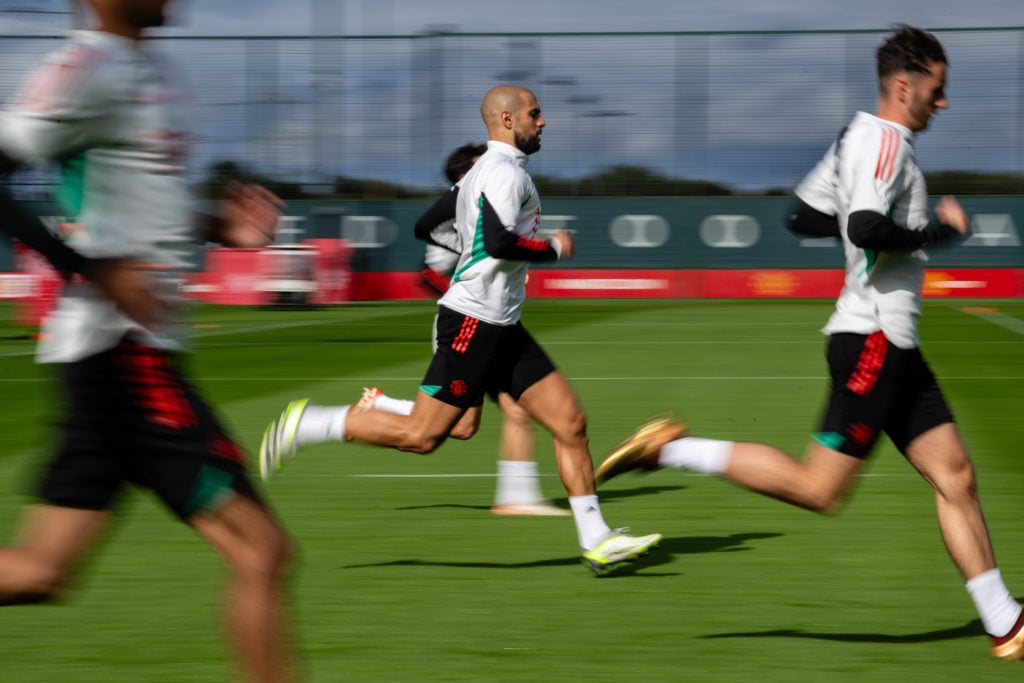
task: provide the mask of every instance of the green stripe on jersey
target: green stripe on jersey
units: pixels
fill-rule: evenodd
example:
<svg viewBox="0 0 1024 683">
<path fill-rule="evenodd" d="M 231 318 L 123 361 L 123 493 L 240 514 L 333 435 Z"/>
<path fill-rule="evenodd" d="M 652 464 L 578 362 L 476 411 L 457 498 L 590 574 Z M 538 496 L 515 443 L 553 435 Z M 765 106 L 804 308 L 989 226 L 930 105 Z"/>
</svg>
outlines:
<svg viewBox="0 0 1024 683">
<path fill-rule="evenodd" d="M 434 397 L 441 389 L 441 385 L 420 385 L 419 389 L 423 392 L 432 397 Z"/>
<path fill-rule="evenodd" d="M 870 248 L 861 249 L 865 255 L 866 260 L 866 264 L 859 274 L 860 275 L 864 275 L 872 270 L 876 263 L 878 258 L 878 250 Z"/>
<path fill-rule="evenodd" d="M 483 208 L 484 196 L 482 193 L 477 201 L 478 211 L 478 217 L 474 234 L 471 256 L 464 265 L 455 272 L 453 276 L 453 282 L 459 281 L 461 274 L 474 265 L 488 257 L 484 245 L 483 222 Z"/>
<path fill-rule="evenodd" d="M 60 167 L 60 181 L 55 190 L 56 199 L 64 211 L 65 217 L 71 220 L 76 220 L 81 212 L 84 201 L 84 179 L 86 163 L 85 153 L 83 152 L 62 161 Z"/>
</svg>

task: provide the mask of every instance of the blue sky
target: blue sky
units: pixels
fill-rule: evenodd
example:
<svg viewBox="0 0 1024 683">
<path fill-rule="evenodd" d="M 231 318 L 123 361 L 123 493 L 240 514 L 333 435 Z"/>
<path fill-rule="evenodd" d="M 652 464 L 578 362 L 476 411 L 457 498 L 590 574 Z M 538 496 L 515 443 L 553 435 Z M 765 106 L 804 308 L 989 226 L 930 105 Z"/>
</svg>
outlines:
<svg viewBox="0 0 1024 683">
<path fill-rule="evenodd" d="M 856 3 L 837 0 L 772 0 L 764 3 L 747 0 L 680 1 L 650 0 L 522 0 L 502 4 L 468 0 L 440 0 L 429 3 L 418 0 L 281 0 L 258 2 L 251 0 L 179 0 L 174 7 L 180 23 L 191 33 L 238 35 L 260 33 L 300 35 L 312 32 L 351 34 L 418 34 L 431 27 L 444 26 L 465 32 L 702 31 L 833 29 L 879 29 L 899 21 L 932 28 L 958 28 L 972 26 L 1024 26 L 1024 9 L 1019 0 L 981 0 L 973 3 L 960 0 L 862 0 Z M 47 17 L 23 12 L 66 12 L 72 0 L 0 0 L 0 33 L 26 31 Z"/>
<path fill-rule="evenodd" d="M 523 48 L 510 39 L 461 38 L 432 49 L 430 40 L 354 41 L 328 49 L 329 75 L 311 75 L 312 56 L 295 45 L 248 54 L 242 44 L 188 43 L 179 55 L 205 106 L 201 163 L 224 157 L 287 174 L 301 174 L 321 155 L 332 163 L 329 173 L 421 184 L 439 183 L 439 162 L 452 147 L 484 136 L 476 111 L 480 95 L 495 81 L 524 81 L 537 90 L 549 124 L 543 153 L 530 162 L 535 173 L 573 178 L 618 163 L 642 165 L 672 176 L 717 180 L 741 188 L 792 187 L 856 109 L 874 108 L 873 50 L 881 34 L 857 37 L 772 35 L 685 40 L 707 58 L 691 93 L 677 94 L 692 84 L 678 78 L 674 43 L 667 39 L 589 39 L 546 37 Z M 664 0 L 526 0 L 505 4 L 465 0 L 278 0 L 178 0 L 174 26 L 163 30 L 171 35 L 421 35 L 432 30 L 468 33 L 727 31 L 882 30 L 899 20 L 931 28 L 1024 26 L 1022 0 L 864 0 L 859 3 L 819 0 L 668 2 Z M 925 169 L 1024 170 L 1023 66 L 1019 64 L 1020 31 L 994 33 L 940 34 L 951 56 L 951 106 L 919 140 L 919 156 Z M 70 24 L 68 0 L 0 0 L 0 34 L 54 33 Z M 444 76 L 410 65 L 442 54 Z M 242 70 L 279 74 L 263 81 Z"/>
<path fill-rule="evenodd" d="M 282 33 L 309 33 L 314 16 L 334 32 L 362 34 L 420 33 L 428 26 L 447 25 L 468 32 L 625 31 L 848 29 L 882 28 L 899 21 L 930 27 L 1001 26 L 1024 26 L 1024 8 L 1018 0 L 983 0 L 975 3 L 958 0 L 863 0 L 855 3 L 838 0 L 772 0 L 765 3 L 747 0 L 676 1 L 654 0 L 520 0 L 510 3 L 481 2 L 477 0 L 443 0 L 428 3 L 421 0 L 293 0 L 258 3 L 254 2 L 191 0 L 181 5 L 193 28 L 214 33 L 265 31 L 269 26 Z M 241 18 L 233 9 L 241 6 L 247 7 Z"/>
</svg>

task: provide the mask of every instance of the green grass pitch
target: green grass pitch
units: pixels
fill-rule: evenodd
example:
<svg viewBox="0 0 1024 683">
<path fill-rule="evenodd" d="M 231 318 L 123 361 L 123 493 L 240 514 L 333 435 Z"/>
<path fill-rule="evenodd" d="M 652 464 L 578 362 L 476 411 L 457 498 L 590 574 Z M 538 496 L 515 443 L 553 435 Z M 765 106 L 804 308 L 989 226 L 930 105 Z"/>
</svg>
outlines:
<svg viewBox="0 0 1024 683">
<path fill-rule="evenodd" d="M 665 535 L 662 550 L 618 575 L 597 580 L 579 563 L 573 522 L 565 518 L 499 518 L 488 515 L 496 469 L 498 414 L 488 405 L 480 433 L 471 442 L 450 441 L 431 457 L 347 444 L 309 448 L 262 490 L 299 544 L 300 558 L 290 587 L 296 645 L 305 679 L 317 682 L 671 682 L 1020 681 L 1024 665 L 990 661 L 980 623 L 937 532 L 931 490 L 888 443 L 878 448 L 844 511 L 825 518 L 747 493 L 717 479 L 673 471 L 621 477 L 599 491 L 608 523 Z M 818 332 L 831 310 L 830 301 L 544 301 L 529 301 L 523 320 L 573 382 L 587 411 L 595 461 L 649 415 L 674 410 L 700 435 L 773 442 L 798 455 L 803 449 L 825 393 L 824 339 Z M 67 679 L 82 683 L 183 683 L 231 680 L 218 623 L 222 563 L 198 538 L 141 492 L 124 499 L 108 535 L 76 579 L 71 599 L 61 604 L 0 609 L 0 681 L 29 683 Z M 372 382 L 394 395 L 412 397 L 427 363 L 432 303 L 355 304 L 317 311 L 197 307 L 192 375 L 239 441 L 253 452 L 264 427 L 290 399 L 306 395 L 323 403 L 350 403 Z M 1003 575 L 1015 595 L 1024 599 L 1024 456 L 1024 303 L 1016 300 L 929 300 L 921 327 L 924 351 L 948 394 L 979 472 L 981 494 Z M 24 330 L 0 325 L 0 428 L 4 445 L 0 458 L 0 539 L 12 537 L 34 468 L 53 432 L 53 393 L 47 369 L 34 365 Z M 539 433 L 539 459 L 545 493 L 564 502 L 548 439 Z"/>
</svg>

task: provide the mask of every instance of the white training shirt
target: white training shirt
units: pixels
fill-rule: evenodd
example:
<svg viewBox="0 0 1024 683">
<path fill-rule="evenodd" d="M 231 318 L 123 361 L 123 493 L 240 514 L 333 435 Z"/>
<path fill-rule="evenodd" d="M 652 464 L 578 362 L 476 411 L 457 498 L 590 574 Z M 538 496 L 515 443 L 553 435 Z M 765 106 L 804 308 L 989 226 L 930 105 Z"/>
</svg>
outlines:
<svg viewBox="0 0 1024 683">
<path fill-rule="evenodd" d="M 878 250 L 859 248 L 850 242 L 847 232 L 849 215 L 866 209 L 889 217 L 896 223 L 912 230 L 922 230 L 929 221 L 928 197 L 923 175 L 916 163 L 912 144 L 914 135 L 906 127 L 864 112 L 858 112 L 844 133 L 796 189 L 796 195 L 813 208 L 837 217 L 844 246 L 846 266 L 845 282 L 834 312 L 824 329 L 827 334 L 842 332 L 869 334 L 880 330 L 897 347 L 906 349 L 918 347 L 917 325 L 926 256 L 922 251 Z"/>
<path fill-rule="evenodd" d="M 424 264 L 436 272 L 448 275 L 452 273 L 459 259 L 459 254 L 434 244 L 428 244 L 425 250 Z"/>
<path fill-rule="evenodd" d="M 528 261 L 496 259 L 489 256 L 484 249 L 481 204 L 484 194 L 506 229 L 524 237 L 535 238 L 541 219 L 540 199 L 533 182 L 525 169 L 528 156 L 513 146 L 493 140 L 487 143 L 488 148 L 460 182 L 461 188 L 457 199 L 455 229 L 463 246 L 450 288 L 439 301 L 440 305 L 493 324 L 506 326 L 518 323 L 525 296 L 525 286 L 529 265 Z"/>
<path fill-rule="evenodd" d="M 0 119 L 0 145 L 10 156 L 24 160 L 46 159 L 59 162 L 62 170 L 61 199 L 69 216 L 74 216 L 79 229 L 67 240 L 73 248 L 90 257 L 128 257 L 165 264 L 168 295 L 175 297 L 182 270 L 194 255 L 192 200 L 183 173 L 188 99 L 181 81 L 175 79 L 160 57 L 148 51 L 146 44 L 100 31 L 73 31 L 63 49 L 49 57 L 31 77 Z M 89 283 L 70 284 L 46 322 L 37 355 L 42 362 L 73 362 L 115 346 L 132 329 L 142 343 L 171 350 L 180 346 L 172 325 L 154 332 L 148 332 L 123 315 Z"/>
</svg>

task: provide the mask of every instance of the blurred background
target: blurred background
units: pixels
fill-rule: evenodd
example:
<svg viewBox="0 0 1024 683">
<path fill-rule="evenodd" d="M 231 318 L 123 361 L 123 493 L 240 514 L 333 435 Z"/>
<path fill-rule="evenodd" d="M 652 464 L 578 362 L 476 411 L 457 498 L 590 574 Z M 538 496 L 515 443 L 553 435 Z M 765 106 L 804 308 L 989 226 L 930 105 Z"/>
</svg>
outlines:
<svg viewBox="0 0 1024 683">
<path fill-rule="evenodd" d="M 950 107 L 917 142 L 919 163 L 933 178 L 930 190 L 1001 194 L 1024 191 L 1024 30 L 1019 2 L 987 2 L 957 19 L 954 3 L 903 2 L 894 7 L 858 6 L 856 13 L 835 3 L 780 2 L 754 10 L 729 1 L 706 10 L 687 3 L 521 2 L 510 8 L 453 0 L 428 8 L 399 0 L 301 0 L 285 3 L 177 2 L 175 25 L 160 32 L 159 46 L 185 69 L 197 96 L 198 143 L 193 150 L 193 171 L 198 181 L 232 168 L 266 177 L 284 194 L 403 197 L 442 189 L 441 163 L 451 148 L 486 137 L 477 111 L 483 92 L 498 82 L 524 84 L 536 91 L 548 124 L 542 152 L 531 159 L 530 172 L 550 182 L 546 196 L 763 194 L 789 192 L 857 109 L 873 111 L 876 93 L 873 53 L 891 23 L 903 21 L 935 28 L 950 57 Z M 5 0 L 0 5 L 0 43 L 6 58 L 0 70 L 0 94 L 6 99 L 32 65 L 55 46 L 64 30 L 84 21 L 78 4 L 67 0 Z M 23 182 L 47 182 L 46 173 Z"/>
<path fill-rule="evenodd" d="M 176 2 L 173 24 L 157 32 L 154 47 L 182 66 L 195 92 L 195 139 L 190 173 L 201 196 L 209 197 L 231 177 L 266 184 L 290 202 L 282 243 L 341 238 L 351 248 L 351 272 L 411 273 L 419 268 L 423 247 L 410 235 L 413 221 L 446 186 L 441 165 L 452 148 L 486 139 L 478 108 L 483 94 L 496 83 L 524 84 L 536 92 L 547 123 L 541 150 L 528 165 L 544 201 L 545 229 L 567 224 L 581 235 L 577 258 L 563 268 L 833 268 L 842 264 L 836 242 L 796 241 L 781 228 L 789 194 L 857 110 L 874 111 L 877 91 L 874 51 L 893 23 L 903 21 L 934 30 L 950 57 L 949 109 L 940 113 L 914 144 L 932 195 L 958 194 L 975 222 L 974 248 L 937 253 L 935 266 L 1021 268 L 1024 264 L 1018 226 L 1024 225 L 1024 19 L 1018 0 L 995 0 L 970 6 L 947 1 L 826 3 L 786 0 L 754 6 L 736 0 L 701 3 L 524 0 L 512 6 L 453 0 L 427 6 L 408 0 L 300 0 L 284 3 Z M 66 30 L 87 21 L 79 4 L 65 0 L 0 0 L 0 95 L 6 100 L 41 56 L 56 48 Z M 19 175 L 17 191 L 49 215 L 52 168 L 38 168 Z M 355 298 L 402 298 L 425 295 L 419 288 L 367 285 Z M 833 289 L 808 283 L 807 287 L 781 287 L 781 294 L 830 296 Z M 997 295 L 1024 289 L 959 286 L 960 294 Z M 652 295 L 690 295 L 687 286 L 643 290 Z M 0 245 L 0 271 L 8 258 Z M 1017 271 L 1000 276 L 1024 281 Z"/>
</svg>

